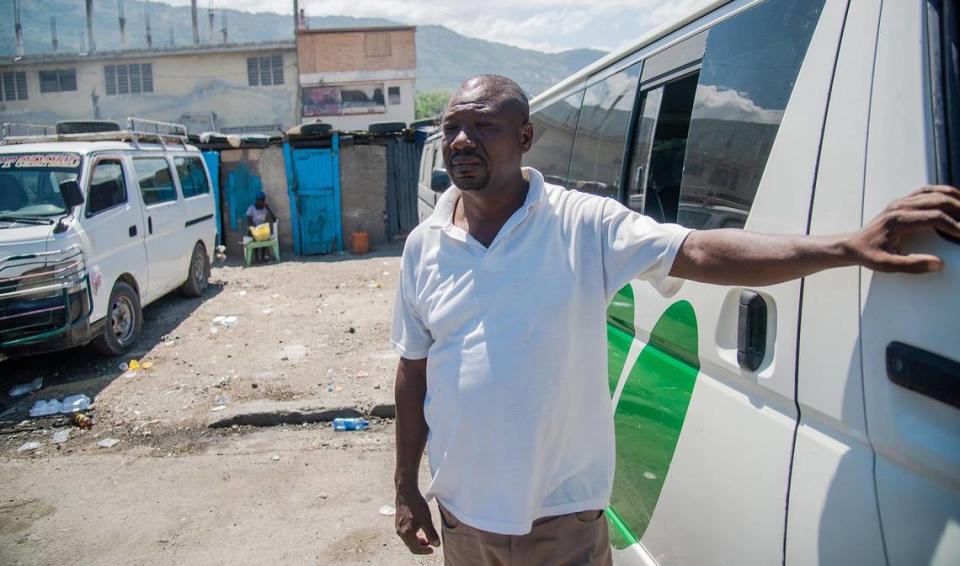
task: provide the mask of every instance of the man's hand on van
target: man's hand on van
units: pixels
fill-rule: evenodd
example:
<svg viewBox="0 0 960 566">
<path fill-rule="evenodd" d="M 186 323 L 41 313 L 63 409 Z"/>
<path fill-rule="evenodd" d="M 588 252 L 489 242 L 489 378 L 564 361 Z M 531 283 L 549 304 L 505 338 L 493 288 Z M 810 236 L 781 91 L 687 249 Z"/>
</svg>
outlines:
<svg viewBox="0 0 960 566">
<path fill-rule="evenodd" d="M 929 254 L 901 252 L 900 246 L 905 236 L 926 230 L 936 229 L 949 236 L 960 238 L 960 190 L 947 186 L 928 186 L 895 201 L 859 232 L 843 236 L 799 236 L 760 234 L 738 229 L 703 230 L 691 232 L 681 246 L 670 273 L 674 277 L 721 285 L 752 286 L 771 285 L 803 277 L 825 269 L 860 264 L 876 271 L 890 272 L 925 273 L 942 269 L 942 259 Z"/>
<path fill-rule="evenodd" d="M 905 236 L 933 228 L 956 238 L 960 238 L 960 190 L 947 186 L 927 186 L 905 197 L 894 201 L 859 233 L 850 238 L 847 244 L 854 262 L 876 271 L 889 272 L 924 273 L 940 270 L 943 265 L 941 259 L 933 255 L 920 253 L 903 254 L 900 247 Z"/>
</svg>

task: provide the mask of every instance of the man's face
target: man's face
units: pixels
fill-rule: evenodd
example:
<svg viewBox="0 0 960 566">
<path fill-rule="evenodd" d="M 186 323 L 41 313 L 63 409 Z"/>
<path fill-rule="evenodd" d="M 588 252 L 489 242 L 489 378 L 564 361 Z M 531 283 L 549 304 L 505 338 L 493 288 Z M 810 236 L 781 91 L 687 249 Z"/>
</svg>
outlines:
<svg viewBox="0 0 960 566">
<path fill-rule="evenodd" d="M 480 88 L 458 92 L 451 101 L 443 117 L 441 147 L 445 167 L 453 183 L 460 189 L 466 191 L 476 191 L 498 185 L 520 169 L 522 154 L 529 149 L 533 131 L 528 122 L 509 107 L 499 103 L 484 90 Z"/>
<path fill-rule="evenodd" d="M 257 199 L 255 202 L 255 207 L 258 209 L 263 209 L 265 206 L 265 200 L 263 199 Z"/>
</svg>

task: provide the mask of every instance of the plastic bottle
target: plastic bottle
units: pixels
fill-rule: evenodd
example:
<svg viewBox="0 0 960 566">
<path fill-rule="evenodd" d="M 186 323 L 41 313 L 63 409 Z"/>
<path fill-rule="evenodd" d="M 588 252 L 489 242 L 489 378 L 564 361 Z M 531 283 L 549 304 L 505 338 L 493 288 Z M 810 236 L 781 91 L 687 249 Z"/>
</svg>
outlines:
<svg viewBox="0 0 960 566">
<path fill-rule="evenodd" d="M 366 419 L 360 418 L 335 418 L 332 423 L 335 431 L 362 431 L 368 429 L 369 423 Z"/>
</svg>

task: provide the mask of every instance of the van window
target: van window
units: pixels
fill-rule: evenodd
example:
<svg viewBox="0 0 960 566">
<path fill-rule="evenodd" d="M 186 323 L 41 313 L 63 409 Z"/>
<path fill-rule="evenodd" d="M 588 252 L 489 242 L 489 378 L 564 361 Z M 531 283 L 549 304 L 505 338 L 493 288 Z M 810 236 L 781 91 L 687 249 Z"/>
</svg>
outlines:
<svg viewBox="0 0 960 566">
<path fill-rule="evenodd" d="M 824 0 L 797 2 L 786 0 L 770 0 L 712 28 L 709 32 L 691 119 L 681 186 L 677 222 L 693 228 L 744 227 L 781 121 L 823 6 Z"/>
<path fill-rule="evenodd" d="M 620 179 L 627 133 L 640 73 L 641 63 L 637 63 L 587 88 L 584 95 L 575 138 L 568 181 L 571 188 L 617 199 L 619 195 Z"/>
<path fill-rule="evenodd" d="M 175 157 L 174 161 L 180 183 L 182 193 L 185 199 L 210 192 L 210 188 L 207 182 L 206 173 L 200 158 L 194 157 Z"/>
<path fill-rule="evenodd" d="M 127 195 L 122 167 L 120 161 L 110 160 L 102 160 L 95 164 L 90 177 L 86 216 L 89 217 L 103 211 L 127 202 Z"/>
<path fill-rule="evenodd" d="M 168 162 L 162 158 L 152 158 L 148 159 L 134 159 L 133 163 L 144 204 L 148 206 L 162 202 L 175 201 L 177 196 Z"/>
<path fill-rule="evenodd" d="M 661 222 L 676 222 L 684 167 L 684 156 L 686 152 L 690 121 L 697 85 L 698 75 L 694 74 L 663 85 L 657 110 L 657 118 L 649 148 L 649 156 L 646 173 L 642 176 L 645 180 L 643 197 L 645 214 Z M 651 96 L 657 96 L 656 90 L 646 94 L 645 100 Z"/>
<path fill-rule="evenodd" d="M 534 130 L 533 145 L 524 158 L 524 162 L 540 171 L 547 182 L 567 186 L 567 178 L 569 164 L 580 107 L 584 91 L 578 91 L 538 111 L 530 117 Z"/>
</svg>

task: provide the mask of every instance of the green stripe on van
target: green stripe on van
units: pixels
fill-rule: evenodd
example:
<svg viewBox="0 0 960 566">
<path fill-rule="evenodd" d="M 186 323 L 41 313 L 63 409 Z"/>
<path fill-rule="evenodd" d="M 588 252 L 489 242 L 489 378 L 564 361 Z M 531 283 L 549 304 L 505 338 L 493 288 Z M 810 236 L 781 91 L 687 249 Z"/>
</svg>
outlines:
<svg viewBox="0 0 960 566">
<path fill-rule="evenodd" d="M 612 499 L 612 514 L 607 515 L 615 531 L 622 526 L 635 540 L 641 538 L 650 522 L 674 454 L 699 369 L 697 320 L 693 308 L 688 301 L 678 301 L 667 309 L 654 326 L 650 339 L 630 371 L 615 412 L 617 464 Z M 616 339 L 609 342 L 608 349 L 611 362 L 620 358 L 616 351 L 623 347 L 622 342 Z M 616 549 L 629 547 L 630 537 L 619 535 L 611 539 Z M 616 329 L 609 324 L 608 334 L 620 339 Z"/>
</svg>

